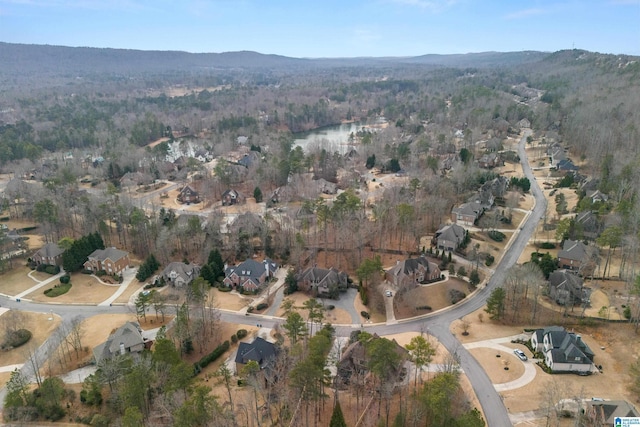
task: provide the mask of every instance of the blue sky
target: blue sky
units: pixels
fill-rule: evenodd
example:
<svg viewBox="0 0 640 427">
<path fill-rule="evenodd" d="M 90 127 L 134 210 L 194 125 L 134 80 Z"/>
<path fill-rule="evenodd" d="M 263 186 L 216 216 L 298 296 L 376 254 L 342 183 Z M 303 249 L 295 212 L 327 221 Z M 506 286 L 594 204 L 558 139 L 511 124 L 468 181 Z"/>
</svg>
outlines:
<svg viewBox="0 0 640 427">
<path fill-rule="evenodd" d="M 410 56 L 432 53 L 445 54 L 489 51 L 556 50 L 577 48 L 606 53 L 622 53 L 640 55 L 640 0 L 568 0 L 564 1 L 526 0 L 0 0 L 0 41 L 17 43 L 124 48 L 151 50 L 180 50 L 192 52 L 217 52 L 246 50 L 300 57 Z"/>
</svg>

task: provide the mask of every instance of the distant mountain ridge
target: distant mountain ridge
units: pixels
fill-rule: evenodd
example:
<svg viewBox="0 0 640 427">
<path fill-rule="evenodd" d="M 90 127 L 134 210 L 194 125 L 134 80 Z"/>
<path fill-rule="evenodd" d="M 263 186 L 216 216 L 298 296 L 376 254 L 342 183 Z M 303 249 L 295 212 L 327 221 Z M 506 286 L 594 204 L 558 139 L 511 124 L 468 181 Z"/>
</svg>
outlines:
<svg viewBox="0 0 640 427">
<path fill-rule="evenodd" d="M 122 49 L 19 44 L 0 42 L 0 75 L 6 80 L 22 80 L 40 76 L 63 76 L 70 77 L 93 74 L 138 75 L 144 73 L 160 73 L 180 71 L 189 72 L 201 70 L 278 70 L 291 71 L 318 68 L 351 67 L 367 66 L 372 67 L 381 66 L 385 67 L 406 65 L 461 68 L 511 67 L 542 61 L 550 57 L 574 57 L 575 53 L 564 54 L 533 51 L 509 52 L 486 52 L 444 55 L 438 54 L 429 54 L 411 57 L 378 57 L 334 58 L 295 58 L 272 54 L 266 54 L 250 51 L 241 51 L 217 53 L 192 53 L 181 51 L 153 51 Z"/>
</svg>

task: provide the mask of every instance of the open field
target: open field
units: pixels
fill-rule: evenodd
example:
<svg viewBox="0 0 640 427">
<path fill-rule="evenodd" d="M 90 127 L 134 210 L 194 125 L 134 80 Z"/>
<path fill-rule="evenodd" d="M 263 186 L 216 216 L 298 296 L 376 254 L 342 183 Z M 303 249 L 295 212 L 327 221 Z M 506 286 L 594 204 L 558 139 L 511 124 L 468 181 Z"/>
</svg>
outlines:
<svg viewBox="0 0 640 427">
<path fill-rule="evenodd" d="M 397 319 L 403 319 L 436 311 L 451 305 L 449 296 L 449 292 L 454 289 L 462 292 L 467 296 L 473 291 L 469 289 L 469 282 L 456 278 L 451 278 L 445 281 L 417 287 L 406 292 L 399 292 L 394 299 L 395 313 Z M 432 310 L 423 310 L 416 307 L 429 306 Z"/>
<path fill-rule="evenodd" d="M 0 293 L 12 296 L 16 295 L 36 285 L 38 283 L 27 276 L 31 269 L 21 262 L 19 263 L 15 260 L 14 260 L 14 268 L 0 275 Z M 46 276 L 51 277 L 51 276 L 45 273 Z"/>
<path fill-rule="evenodd" d="M 53 298 L 47 296 L 43 293 L 48 289 L 59 283 L 59 281 L 55 281 L 33 292 L 25 297 L 39 302 L 56 303 L 76 303 L 80 302 L 92 304 L 96 304 L 105 300 L 115 293 L 120 285 L 105 285 L 89 275 L 78 273 L 71 274 L 71 281 L 72 287 L 67 293 Z"/>
</svg>

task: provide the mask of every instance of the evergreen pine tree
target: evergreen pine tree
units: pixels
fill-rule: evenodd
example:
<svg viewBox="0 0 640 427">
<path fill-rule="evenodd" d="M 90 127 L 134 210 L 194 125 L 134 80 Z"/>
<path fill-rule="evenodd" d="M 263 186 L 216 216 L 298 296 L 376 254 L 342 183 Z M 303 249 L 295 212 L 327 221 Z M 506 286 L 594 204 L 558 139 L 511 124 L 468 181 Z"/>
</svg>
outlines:
<svg viewBox="0 0 640 427">
<path fill-rule="evenodd" d="M 347 425 L 342 411 L 341 408 L 339 400 L 337 400 L 332 415 L 330 422 L 329 427 L 347 427 Z"/>
</svg>

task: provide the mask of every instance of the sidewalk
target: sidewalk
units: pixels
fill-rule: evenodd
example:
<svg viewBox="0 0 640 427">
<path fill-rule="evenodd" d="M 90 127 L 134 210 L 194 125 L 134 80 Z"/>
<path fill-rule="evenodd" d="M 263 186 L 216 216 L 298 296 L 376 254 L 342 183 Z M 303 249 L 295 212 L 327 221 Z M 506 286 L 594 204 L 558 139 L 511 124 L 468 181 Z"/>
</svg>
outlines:
<svg viewBox="0 0 640 427">
<path fill-rule="evenodd" d="M 530 383 L 535 379 L 536 373 L 535 363 L 531 360 L 525 362 L 518 359 L 517 360 L 524 364 L 525 372 L 520 378 L 506 383 L 494 384 L 494 388 L 499 392 L 507 391 L 523 387 Z M 513 352 L 512 348 L 502 345 L 502 343 L 507 343 L 514 339 L 522 338 L 523 334 L 512 336 L 486 340 L 464 344 L 465 349 L 482 348 L 489 348 L 509 353 Z"/>
<path fill-rule="evenodd" d="M 25 296 L 57 280 L 61 277 L 66 274 L 61 268 L 61 272 L 45 280 L 40 282 L 28 289 L 14 296 L 17 299 L 21 299 Z M 29 272 L 28 276 L 33 280 L 38 280 L 33 278 Z"/>
<path fill-rule="evenodd" d="M 118 285 L 119 287 L 113 295 L 104 301 L 98 304 L 98 306 L 110 306 L 127 288 L 134 279 L 138 269 L 136 268 L 128 268 L 122 273 L 123 279 L 122 284 Z"/>
</svg>

